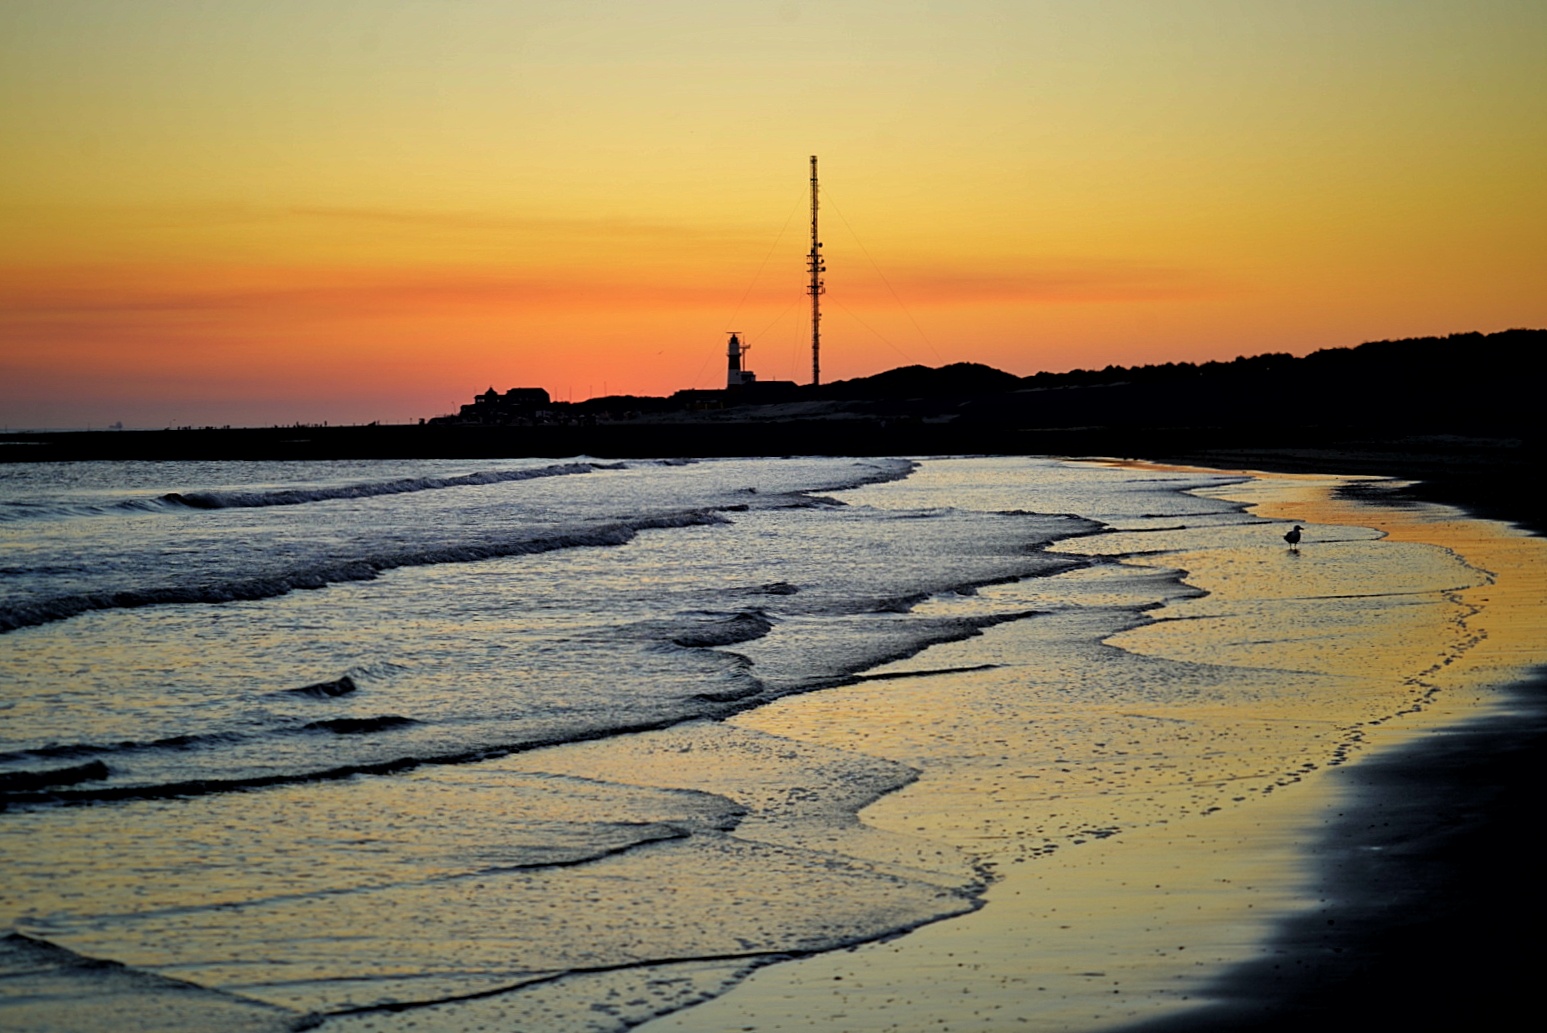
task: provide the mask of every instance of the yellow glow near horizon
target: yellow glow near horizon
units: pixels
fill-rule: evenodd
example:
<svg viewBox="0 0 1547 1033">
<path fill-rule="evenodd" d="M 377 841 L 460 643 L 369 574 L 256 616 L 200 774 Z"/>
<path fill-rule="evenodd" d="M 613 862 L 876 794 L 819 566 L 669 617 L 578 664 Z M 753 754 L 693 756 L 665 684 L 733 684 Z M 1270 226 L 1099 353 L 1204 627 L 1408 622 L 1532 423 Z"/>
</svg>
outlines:
<svg viewBox="0 0 1547 1033">
<path fill-rule="evenodd" d="M 9 425 L 409 418 L 447 410 L 487 384 L 657 393 L 715 382 L 727 320 L 751 334 L 761 377 L 799 377 L 806 155 L 821 155 L 830 312 L 823 367 L 834 380 L 909 362 L 983 361 L 1016 372 L 1327 347 L 1386 337 L 1547 323 L 1547 61 L 1547 8 L 1526 2 L 1178 3 L 624 3 L 618 2 L 133 3 L 16 0 L 0 9 L 0 400 Z"/>
</svg>

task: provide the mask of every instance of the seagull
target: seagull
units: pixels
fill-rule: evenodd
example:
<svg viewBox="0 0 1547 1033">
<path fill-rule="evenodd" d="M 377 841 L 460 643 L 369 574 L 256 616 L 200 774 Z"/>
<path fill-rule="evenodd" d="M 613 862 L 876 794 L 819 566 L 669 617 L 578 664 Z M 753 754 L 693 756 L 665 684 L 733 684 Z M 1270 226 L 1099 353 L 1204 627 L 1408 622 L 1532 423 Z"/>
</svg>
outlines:
<svg viewBox="0 0 1547 1033">
<path fill-rule="evenodd" d="M 1298 545 L 1301 539 L 1301 533 L 1302 529 L 1301 525 L 1295 525 L 1292 530 L 1284 534 L 1284 538 L 1292 551 L 1298 551 Z"/>
</svg>

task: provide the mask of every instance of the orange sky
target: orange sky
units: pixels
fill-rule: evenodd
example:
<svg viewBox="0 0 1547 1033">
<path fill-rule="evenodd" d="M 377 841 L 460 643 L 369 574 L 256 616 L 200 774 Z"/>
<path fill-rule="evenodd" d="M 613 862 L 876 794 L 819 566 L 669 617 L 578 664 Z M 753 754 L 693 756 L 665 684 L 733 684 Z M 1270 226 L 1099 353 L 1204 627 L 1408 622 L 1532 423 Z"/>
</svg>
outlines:
<svg viewBox="0 0 1547 1033">
<path fill-rule="evenodd" d="M 486 386 L 542 385 L 561 398 L 721 384 L 725 330 L 749 334 L 751 367 L 765 379 L 810 377 L 804 271 L 807 156 L 821 155 L 828 292 L 824 309 L 824 380 L 867 374 L 909 362 L 983 361 L 1015 373 L 1354 344 L 1367 339 L 1547 324 L 1547 6 L 1531 2 L 873 2 L 720 4 L 689 0 L 516 3 L 499 0 L 226 3 L 12 0 L 0 7 L 0 421 L 8 427 L 402 421 L 449 411 Z"/>
</svg>

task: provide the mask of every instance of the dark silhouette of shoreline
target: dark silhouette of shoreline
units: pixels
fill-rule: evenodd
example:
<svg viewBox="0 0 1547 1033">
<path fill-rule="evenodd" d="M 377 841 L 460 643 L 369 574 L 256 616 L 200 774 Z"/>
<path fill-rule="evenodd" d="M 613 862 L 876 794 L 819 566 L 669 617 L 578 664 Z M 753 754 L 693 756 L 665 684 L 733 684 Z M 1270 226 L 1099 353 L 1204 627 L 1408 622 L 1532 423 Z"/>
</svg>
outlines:
<svg viewBox="0 0 1547 1033">
<path fill-rule="evenodd" d="M 0 462 L 88 460 L 280 460 L 562 457 L 584 455 L 607 459 L 789 455 L 922 455 L 967 454 L 1104 456 L 1283 471 L 1385 474 L 1424 482 L 1410 493 L 1547 530 L 1547 512 L 1530 483 L 1543 467 L 1544 411 L 1540 398 L 1547 329 L 1378 342 L 1320 351 L 1302 358 L 1269 354 L 1226 362 L 1120 367 L 1021 378 L 978 364 L 902 368 L 763 400 L 734 390 L 681 392 L 671 398 L 609 397 L 571 405 L 555 402 L 512 423 L 440 422 L 426 424 L 16 433 L 0 435 Z"/>
</svg>

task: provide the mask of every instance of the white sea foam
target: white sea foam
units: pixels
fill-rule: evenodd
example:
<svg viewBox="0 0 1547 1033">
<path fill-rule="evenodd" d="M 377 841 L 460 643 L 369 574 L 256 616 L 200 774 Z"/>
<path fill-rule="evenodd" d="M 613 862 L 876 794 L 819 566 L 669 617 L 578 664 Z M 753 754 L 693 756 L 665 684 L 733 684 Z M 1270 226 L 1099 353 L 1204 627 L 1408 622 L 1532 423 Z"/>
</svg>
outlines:
<svg viewBox="0 0 1547 1033">
<path fill-rule="evenodd" d="M 32 471 L 30 467 L 11 468 L 9 477 L 0 478 L 0 487 L 11 491 L 0 493 L 0 523 L 15 520 L 66 520 L 97 516 L 117 516 L 185 510 L 210 510 L 299 505 L 317 502 L 365 498 L 462 487 L 473 487 L 604 470 L 627 469 L 627 464 L 575 462 L 435 476 L 413 476 L 374 481 L 321 483 L 300 487 L 233 487 L 183 490 L 116 498 L 104 491 L 77 493 L 42 492 L 29 499 L 25 474 Z M 142 465 L 207 467 L 211 464 L 113 464 L 119 467 Z M 38 464 L 52 469 L 67 464 Z M 313 472 L 329 464 L 312 464 Z"/>
<path fill-rule="evenodd" d="M 0 860 L 0 920 L 85 955 L 112 958 L 288 1008 L 384 1022 L 393 1006 L 498 995 L 523 1028 L 582 1028 L 612 996 L 674 1007 L 667 972 L 718 987 L 768 960 L 872 939 L 977 907 L 985 873 L 950 851 L 865 830 L 855 811 L 914 777 L 907 764 L 727 730 L 721 719 L 791 693 L 817 692 L 952 642 L 950 667 L 1007 666 L 986 644 L 1005 627 L 1024 628 L 1054 674 L 1100 669 L 1069 692 L 1172 696 L 1227 684 L 1099 646 L 1101 637 L 1142 623 L 1145 609 L 1194 594 L 1174 572 L 1124 566 L 1075 544 L 1178 535 L 1195 543 L 1247 522 L 1237 506 L 1184 492 L 1224 478 L 1088 470 L 1048 461 L 990 460 L 924 465 L 959 475 L 943 484 L 907 460 L 798 459 L 643 463 L 572 477 L 595 463 L 551 464 L 489 479 L 473 464 L 353 464 L 264 471 L 263 502 L 139 515 L 131 537 L 96 517 L 58 515 L 182 479 L 208 498 L 247 499 L 254 471 L 236 464 L 60 472 L 53 496 L 34 483 L 26 500 L 56 517 L 5 524 L 0 647 L 0 793 L 9 790 Z M 587 779 L 547 774 L 545 765 L 586 767 Z"/>
</svg>

